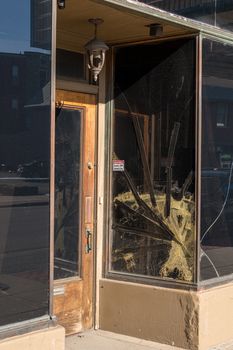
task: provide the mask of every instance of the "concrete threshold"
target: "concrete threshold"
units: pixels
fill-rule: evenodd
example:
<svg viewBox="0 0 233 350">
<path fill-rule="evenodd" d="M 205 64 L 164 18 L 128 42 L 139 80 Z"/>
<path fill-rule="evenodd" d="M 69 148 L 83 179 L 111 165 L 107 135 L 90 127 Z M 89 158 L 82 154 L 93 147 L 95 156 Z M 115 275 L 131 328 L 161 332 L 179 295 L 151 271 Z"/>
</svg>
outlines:
<svg viewBox="0 0 233 350">
<path fill-rule="evenodd" d="M 160 344 L 132 337 L 117 334 L 105 331 L 97 330 L 92 330 L 84 333 L 80 333 L 76 335 L 67 337 L 65 350 L 154 350 L 183 350 L 183 349 L 172 346 Z"/>
</svg>

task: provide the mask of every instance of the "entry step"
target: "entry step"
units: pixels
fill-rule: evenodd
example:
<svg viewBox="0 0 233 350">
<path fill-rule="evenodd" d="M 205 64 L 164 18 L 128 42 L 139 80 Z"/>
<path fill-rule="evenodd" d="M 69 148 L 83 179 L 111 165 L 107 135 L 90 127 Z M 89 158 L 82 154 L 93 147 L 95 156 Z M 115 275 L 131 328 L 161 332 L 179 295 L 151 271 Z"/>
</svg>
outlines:
<svg viewBox="0 0 233 350">
<path fill-rule="evenodd" d="M 132 337 L 117 334 L 105 331 L 99 330 L 91 330 L 91 331 L 80 333 L 76 335 L 67 337 L 66 340 L 66 350 L 120 350 L 185 350 L 174 346 L 165 345 Z"/>
</svg>

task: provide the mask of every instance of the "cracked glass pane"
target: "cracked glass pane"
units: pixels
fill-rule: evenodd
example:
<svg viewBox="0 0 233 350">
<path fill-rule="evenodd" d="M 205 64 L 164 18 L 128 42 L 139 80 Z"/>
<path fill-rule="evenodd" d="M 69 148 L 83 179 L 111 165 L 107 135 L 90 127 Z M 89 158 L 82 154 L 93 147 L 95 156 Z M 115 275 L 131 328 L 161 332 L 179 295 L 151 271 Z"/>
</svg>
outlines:
<svg viewBox="0 0 233 350">
<path fill-rule="evenodd" d="M 233 46 L 205 39 L 203 39 L 203 97 L 202 102 L 203 106 L 202 121 L 202 164 L 201 185 L 202 191 L 201 198 L 202 202 L 201 209 L 201 274 L 200 279 L 205 280 L 222 276 L 228 275 L 233 273 L 233 183 L 232 175 L 233 165 L 233 143 L 232 139 L 233 127 Z"/>
<path fill-rule="evenodd" d="M 113 174 L 112 179 L 111 270 L 120 272 L 166 278 L 192 282 L 194 277 L 195 235 L 195 200 L 194 195 L 195 149 L 195 39 L 186 39 L 163 43 L 140 45 L 120 48 L 116 51 L 115 60 L 115 79 L 114 86 L 115 92 L 114 129 L 114 135 L 112 165 Z"/>
</svg>

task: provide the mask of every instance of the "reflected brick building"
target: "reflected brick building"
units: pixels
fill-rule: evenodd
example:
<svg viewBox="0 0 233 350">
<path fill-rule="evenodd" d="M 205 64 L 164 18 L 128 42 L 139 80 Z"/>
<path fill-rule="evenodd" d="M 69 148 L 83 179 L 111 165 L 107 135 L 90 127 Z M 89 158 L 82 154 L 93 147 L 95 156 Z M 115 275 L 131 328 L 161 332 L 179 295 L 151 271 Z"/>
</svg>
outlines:
<svg viewBox="0 0 233 350">
<path fill-rule="evenodd" d="M 0 119 L 0 164 L 4 164 L 7 169 L 15 171 L 20 164 L 34 160 L 39 160 L 46 159 L 48 150 L 43 147 L 47 143 L 42 141 L 48 137 L 46 125 L 48 123 L 41 117 L 43 116 L 42 109 L 49 108 L 48 100 L 50 87 L 48 70 L 50 66 L 50 59 L 48 55 L 42 53 L 30 52 L 19 53 L 21 54 L 0 53 L 0 71 L 1 77 L 0 96 L 0 103 L 6 117 Z M 30 145 L 32 139 L 37 140 L 37 151 L 32 156 L 32 149 Z M 16 154 L 15 147 L 16 138 L 19 145 Z M 24 80 L 27 75 L 31 79 Z M 7 148 L 8 152 L 4 152 Z"/>
<path fill-rule="evenodd" d="M 31 46 L 34 47 L 44 49 L 50 49 L 51 27 L 51 20 L 50 22 L 51 14 L 51 4 L 50 0 L 31 0 Z"/>
</svg>

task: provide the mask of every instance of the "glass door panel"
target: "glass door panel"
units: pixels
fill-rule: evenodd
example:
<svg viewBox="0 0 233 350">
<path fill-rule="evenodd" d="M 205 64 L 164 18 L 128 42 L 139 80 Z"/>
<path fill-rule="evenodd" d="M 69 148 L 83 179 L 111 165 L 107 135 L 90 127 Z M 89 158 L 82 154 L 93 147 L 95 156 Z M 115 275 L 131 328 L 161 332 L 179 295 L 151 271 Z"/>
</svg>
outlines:
<svg viewBox="0 0 233 350">
<path fill-rule="evenodd" d="M 66 108 L 57 108 L 56 127 L 56 163 L 55 184 L 56 188 L 55 203 L 55 255 L 54 268 L 55 279 L 75 276 L 79 275 L 79 269 L 80 265 L 79 260 L 80 215 L 80 172 L 81 150 L 81 138 L 82 110 L 75 110 Z"/>
</svg>

